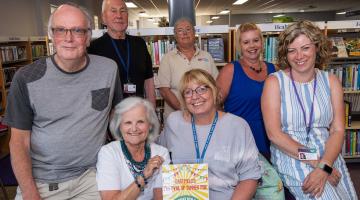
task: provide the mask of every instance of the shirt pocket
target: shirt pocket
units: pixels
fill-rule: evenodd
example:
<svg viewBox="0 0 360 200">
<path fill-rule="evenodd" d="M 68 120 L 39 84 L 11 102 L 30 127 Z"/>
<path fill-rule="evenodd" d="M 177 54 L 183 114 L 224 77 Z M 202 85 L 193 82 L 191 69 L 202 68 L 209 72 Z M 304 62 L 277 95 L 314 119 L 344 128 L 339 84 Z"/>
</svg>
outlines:
<svg viewBox="0 0 360 200">
<path fill-rule="evenodd" d="M 103 89 L 93 90 L 91 91 L 92 101 L 92 108 L 96 110 L 101 111 L 105 109 L 108 105 L 109 102 L 110 88 L 101 88 Z"/>
</svg>

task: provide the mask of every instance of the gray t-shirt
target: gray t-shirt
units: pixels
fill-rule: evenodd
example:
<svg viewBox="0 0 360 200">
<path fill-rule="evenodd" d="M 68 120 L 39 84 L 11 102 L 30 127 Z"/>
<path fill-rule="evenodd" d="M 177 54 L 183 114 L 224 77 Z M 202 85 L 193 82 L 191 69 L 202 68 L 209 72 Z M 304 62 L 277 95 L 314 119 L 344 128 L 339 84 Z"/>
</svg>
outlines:
<svg viewBox="0 0 360 200">
<path fill-rule="evenodd" d="M 209 175 L 210 199 L 220 199 L 225 200 L 230 199 L 237 184 L 242 180 L 253 179 L 258 180 L 261 176 L 261 170 L 258 159 L 258 151 L 249 126 L 246 121 L 239 117 L 229 113 L 227 113 L 218 120 L 204 158 L 204 163 L 208 163 L 209 171 Z M 181 111 L 177 111 L 170 114 L 166 121 L 165 128 L 159 139 L 159 143 L 167 148 L 171 153 L 171 157 L 174 163 L 190 163 L 196 161 L 196 154 L 193 136 L 191 123 L 185 121 Z M 211 125 L 196 125 L 196 128 L 199 144 L 200 155 L 202 153 Z"/>
<path fill-rule="evenodd" d="M 53 182 L 63 182 L 79 176 L 89 168 L 95 166 L 97 159 L 97 154 L 104 142 L 111 108 L 123 99 L 119 80 L 116 63 L 108 58 L 88 54 L 86 67 L 74 73 L 68 73 L 60 69 L 56 64 L 53 57 L 42 59 L 20 69 L 15 75 L 11 85 L 4 122 L 14 128 L 31 131 L 31 156 L 33 175 L 36 181 L 48 183 Z"/>
</svg>

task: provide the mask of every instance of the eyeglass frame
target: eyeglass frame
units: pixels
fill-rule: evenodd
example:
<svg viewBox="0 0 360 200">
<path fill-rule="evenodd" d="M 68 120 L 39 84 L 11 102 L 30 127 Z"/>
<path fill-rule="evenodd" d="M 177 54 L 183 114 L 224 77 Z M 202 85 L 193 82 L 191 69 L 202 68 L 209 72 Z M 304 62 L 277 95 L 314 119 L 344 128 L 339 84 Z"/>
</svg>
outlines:
<svg viewBox="0 0 360 200">
<path fill-rule="evenodd" d="M 180 28 L 180 29 L 175 30 L 175 33 L 178 35 L 184 35 L 185 33 L 188 34 L 189 34 L 195 31 L 194 30 L 193 28 L 188 28 L 184 29 Z"/>
<path fill-rule="evenodd" d="M 209 86 L 205 85 L 201 85 L 199 86 L 194 89 L 192 89 L 188 88 L 184 90 L 183 95 L 186 98 L 190 98 L 194 95 L 194 91 L 197 95 L 202 95 L 206 93 L 210 88 Z M 200 89 L 205 89 L 202 91 L 197 91 Z M 189 92 L 191 91 L 191 93 L 187 95 L 186 93 Z"/>
<path fill-rule="evenodd" d="M 65 38 L 69 31 L 71 35 L 78 38 L 82 38 L 90 31 L 92 30 L 89 28 L 71 28 L 69 29 L 61 27 L 51 27 L 52 34 L 56 37 L 60 37 Z M 55 32 L 60 29 L 61 29 L 66 32 L 62 35 L 59 35 L 59 33 L 56 34 Z M 79 31 L 81 31 L 79 30 L 83 31 L 81 33 L 81 35 L 77 35 L 80 34 L 74 31 Z"/>
</svg>

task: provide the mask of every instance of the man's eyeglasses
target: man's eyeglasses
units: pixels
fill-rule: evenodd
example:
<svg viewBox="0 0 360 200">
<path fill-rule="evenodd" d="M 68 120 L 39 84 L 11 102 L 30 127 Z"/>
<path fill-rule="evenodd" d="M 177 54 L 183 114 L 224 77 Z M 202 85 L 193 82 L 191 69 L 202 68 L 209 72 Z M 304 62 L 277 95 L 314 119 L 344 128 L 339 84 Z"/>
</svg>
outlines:
<svg viewBox="0 0 360 200">
<path fill-rule="evenodd" d="M 185 29 L 177 29 L 175 32 L 179 35 L 181 35 L 188 34 L 193 32 L 193 29 L 189 28 Z"/>
<path fill-rule="evenodd" d="M 188 98 L 193 97 L 191 96 L 195 93 L 194 92 L 196 92 L 196 94 L 200 95 L 205 94 L 208 90 L 209 87 L 204 85 L 202 86 L 200 86 L 194 89 L 194 90 L 189 88 L 184 91 L 183 93 L 184 97 Z"/>
<path fill-rule="evenodd" d="M 57 28 L 53 28 L 51 29 L 55 37 L 65 37 L 68 32 L 75 37 L 76 37 L 80 38 L 85 36 L 90 29 L 77 28 L 73 28 L 69 29 L 59 27 Z"/>
</svg>

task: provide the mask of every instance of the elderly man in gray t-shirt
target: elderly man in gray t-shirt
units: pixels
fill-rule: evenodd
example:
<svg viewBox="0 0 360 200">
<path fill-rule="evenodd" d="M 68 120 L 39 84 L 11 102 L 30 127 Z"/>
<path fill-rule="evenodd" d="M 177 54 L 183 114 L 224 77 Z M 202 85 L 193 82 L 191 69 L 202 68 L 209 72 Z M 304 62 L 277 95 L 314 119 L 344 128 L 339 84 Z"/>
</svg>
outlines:
<svg viewBox="0 0 360 200">
<path fill-rule="evenodd" d="M 74 4 L 63 4 L 49 18 L 49 35 L 53 41 L 56 52 L 53 56 L 39 60 L 22 68 L 15 74 L 11 85 L 4 122 L 11 127 L 11 136 L 10 147 L 13 169 L 19 184 L 18 194 L 15 199 L 70 199 L 74 198 L 91 199 L 101 199 L 97 190 L 94 170 L 97 159 L 97 153 L 104 142 L 111 108 L 123 98 L 119 80 L 116 63 L 108 58 L 85 54 L 91 37 L 91 17 L 82 9 Z"/>
</svg>

